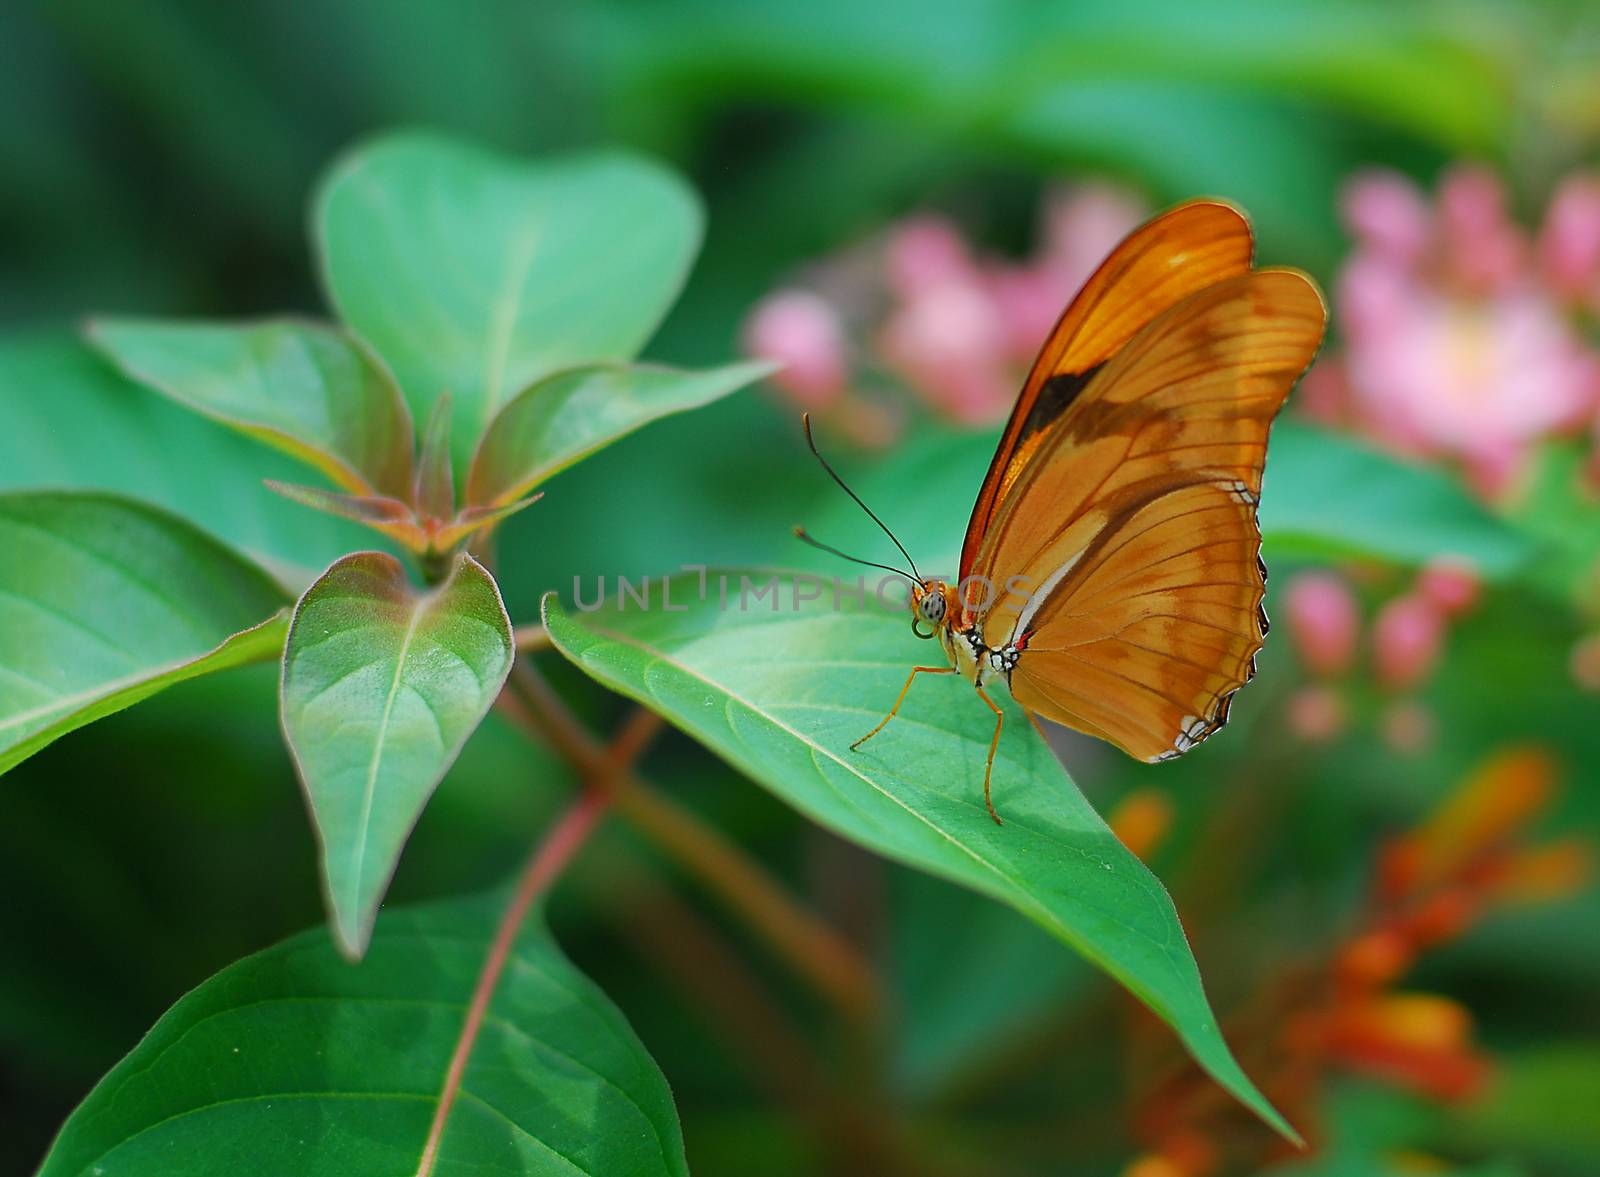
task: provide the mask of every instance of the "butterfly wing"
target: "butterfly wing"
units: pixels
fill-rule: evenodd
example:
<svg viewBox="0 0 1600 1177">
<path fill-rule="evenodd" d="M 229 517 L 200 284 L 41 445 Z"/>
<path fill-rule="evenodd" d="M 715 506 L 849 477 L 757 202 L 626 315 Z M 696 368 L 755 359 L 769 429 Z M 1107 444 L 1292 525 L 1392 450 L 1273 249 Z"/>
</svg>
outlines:
<svg viewBox="0 0 1600 1177">
<path fill-rule="evenodd" d="M 1191 294 L 1225 278 L 1249 273 L 1253 238 L 1242 212 L 1223 202 L 1203 200 L 1186 203 L 1154 218 L 1132 233 L 1104 261 L 1065 310 L 1037 357 L 1009 420 L 976 501 L 963 544 L 960 576 L 967 577 L 995 510 L 1044 439 L 1048 429 L 1076 399 L 1090 375 L 1159 314 Z"/>
<path fill-rule="evenodd" d="M 982 539 L 973 571 L 998 590 L 997 599 L 982 615 L 982 640 L 992 648 L 1025 640 L 1025 651 L 1012 675 L 1012 693 L 1026 708 L 1111 741 L 1139 759 L 1156 760 L 1185 751 L 1225 722 L 1230 695 L 1250 677 L 1266 630 L 1257 511 L 1269 424 L 1320 344 L 1327 312 L 1312 281 L 1294 270 L 1262 270 L 1218 281 L 1163 311 L 1095 374 L 1017 474 Z"/>
</svg>

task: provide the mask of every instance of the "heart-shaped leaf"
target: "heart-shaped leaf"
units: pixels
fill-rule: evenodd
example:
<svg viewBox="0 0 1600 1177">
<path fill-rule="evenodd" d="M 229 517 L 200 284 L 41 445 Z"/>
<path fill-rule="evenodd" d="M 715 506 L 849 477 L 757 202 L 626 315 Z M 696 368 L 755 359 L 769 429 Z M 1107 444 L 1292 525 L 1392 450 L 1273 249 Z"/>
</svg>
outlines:
<svg viewBox="0 0 1600 1177">
<path fill-rule="evenodd" d="M 181 999 L 68 1119 L 40 1170 L 40 1176 L 221 1177 L 245 1173 L 305 1177 L 587 1174 L 656 1177 L 687 1174 L 681 1134 L 668 1084 L 620 1012 L 564 956 L 537 918 L 520 933 L 467 1060 L 436 1152 L 423 1161 L 432 1126 L 503 895 L 387 912 L 366 960 L 354 967 L 340 958 L 320 931 L 306 932 L 227 968 Z"/>
<path fill-rule="evenodd" d="M 391 377 L 357 345 L 336 330 L 316 324 L 283 320 L 241 324 L 101 319 L 90 324 L 89 339 L 125 373 L 185 405 L 288 452 L 318 468 L 341 487 L 355 494 L 407 495 L 410 488 L 413 440 L 409 412 Z"/>
<path fill-rule="evenodd" d="M 366 552 L 340 558 L 309 588 L 296 607 L 284 653 L 281 703 L 284 728 L 304 785 L 321 844 L 324 879 L 335 938 L 344 951 L 357 958 L 364 951 L 378 907 L 405 842 L 437 784 L 498 694 L 513 661 L 513 633 L 497 587 L 489 573 L 467 554 L 460 555 L 444 583 L 430 593 L 415 593 L 398 561 L 384 553 Z"/>
<path fill-rule="evenodd" d="M 657 419 L 705 405 L 767 375 L 775 365 L 755 361 L 697 372 L 642 365 L 595 365 L 558 373 L 530 386 L 503 407 L 484 436 L 472 463 L 467 486 L 467 500 L 474 504 L 499 505 L 515 501 L 533 487 L 591 453 Z"/>
<path fill-rule="evenodd" d="M 117 711 L 186 678 L 276 655 L 284 643 L 286 592 L 266 574 L 185 521 L 143 504 L 100 493 L 25 492 L 0 494 L 0 704 L 0 773 L 73 729 Z"/>
<path fill-rule="evenodd" d="M 1016 706 L 1006 698 L 1004 732 L 994 764 L 995 802 L 1006 824 L 998 827 L 984 811 L 982 781 L 994 715 L 957 676 L 920 676 L 897 718 L 860 752 L 849 748 L 886 714 L 912 667 L 931 655 L 911 634 L 904 614 L 856 604 L 850 583 L 838 595 L 819 578 L 792 578 L 747 570 L 676 578 L 654 584 L 648 609 L 629 595 L 584 614 L 569 614 L 551 594 L 545 601 L 545 624 L 558 649 L 595 679 L 657 711 L 812 819 L 877 852 L 976 889 L 1017 908 L 1114 976 L 1176 1030 L 1198 1062 L 1254 1111 L 1285 1134 L 1291 1131 L 1238 1067 L 1217 1027 L 1175 910 L 1160 882 L 1111 833 Z"/>
<path fill-rule="evenodd" d="M 632 359 L 677 295 L 698 246 L 702 217 L 694 193 L 673 174 L 636 156 L 605 154 L 539 161 L 519 161 L 440 137 L 413 133 L 384 137 L 358 148 L 334 167 L 317 198 L 314 222 L 327 288 L 340 313 L 391 365 L 418 419 L 425 420 L 435 399 L 446 389 L 455 395 L 455 453 L 463 469 L 478 439 L 502 405 L 528 385 L 560 369 L 596 361 Z"/>
</svg>

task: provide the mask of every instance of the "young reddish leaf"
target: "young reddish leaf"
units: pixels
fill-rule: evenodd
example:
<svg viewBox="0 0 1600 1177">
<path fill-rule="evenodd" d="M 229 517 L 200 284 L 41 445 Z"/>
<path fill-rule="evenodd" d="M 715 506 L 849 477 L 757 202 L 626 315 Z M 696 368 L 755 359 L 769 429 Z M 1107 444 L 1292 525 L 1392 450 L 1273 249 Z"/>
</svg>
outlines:
<svg viewBox="0 0 1600 1177">
<path fill-rule="evenodd" d="M 295 502 L 330 515 L 359 522 L 418 552 L 427 550 L 430 541 L 426 532 L 417 522 L 409 504 L 387 496 L 365 496 L 349 495 L 308 486 L 265 480 L 265 485 L 274 492 Z"/>
<path fill-rule="evenodd" d="M 286 319 L 240 324 L 99 319 L 90 324 L 88 338 L 125 373 L 193 409 L 288 452 L 316 467 L 341 487 L 355 494 L 407 494 L 410 490 L 413 440 L 410 413 L 391 376 L 362 346 L 334 328 Z"/>
<path fill-rule="evenodd" d="M 346 954 L 359 958 L 368 942 L 378 906 L 410 832 L 438 782 L 495 699 L 511 667 L 514 645 L 510 622 L 492 576 L 469 555 L 459 555 L 446 580 L 434 591 L 416 594 L 397 560 L 381 552 L 353 553 L 334 563 L 299 600 L 284 651 L 281 697 L 283 726 L 305 789 L 321 845 L 323 872 L 335 939 Z"/>
<path fill-rule="evenodd" d="M 440 529 L 433 537 L 434 548 L 441 551 L 448 550 L 480 529 L 493 525 L 527 507 L 542 497 L 542 492 L 498 507 L 469 507 L 462 510 L 450 524 Z"/>
</svg>

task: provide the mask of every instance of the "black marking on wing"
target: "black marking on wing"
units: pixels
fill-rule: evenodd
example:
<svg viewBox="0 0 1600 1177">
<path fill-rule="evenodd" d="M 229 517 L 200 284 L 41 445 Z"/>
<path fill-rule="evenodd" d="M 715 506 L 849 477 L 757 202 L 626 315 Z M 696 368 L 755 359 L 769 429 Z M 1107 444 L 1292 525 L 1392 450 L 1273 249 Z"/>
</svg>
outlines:
<svg viewBox="0 0 1600 1177">
<path fill-rule="evenodd" d="M 1080 372 L 1058 374 L 1050 377 L 1043 384 L 1018 436 L 1019 442 L 1046 428 L 1067 410 L 1099 370 L 1104 366 L 1103 362 Z"/>
</svg>

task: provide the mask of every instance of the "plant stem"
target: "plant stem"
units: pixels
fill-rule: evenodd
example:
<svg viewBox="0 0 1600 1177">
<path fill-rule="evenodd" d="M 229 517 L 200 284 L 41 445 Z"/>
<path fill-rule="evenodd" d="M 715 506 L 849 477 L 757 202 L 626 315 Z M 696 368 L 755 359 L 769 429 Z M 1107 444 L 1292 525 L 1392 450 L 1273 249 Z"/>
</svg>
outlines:
<svg viewBox="0 0 1600 1177">
<path fill-rule="evenodd" d="M 748 855 L 692 812 L 641 780 L 632 779 L 615 797 L 617 812 L 698 881 L 765 941 L 771 950 L 805 976 L 852 1021 L 869 1022 L 879 1009 L 877 980 L 850 943 L 784 891 L 780 884 Z"/>
<path fill-rule="evenodd" d="M 525 866 L 513 898 L 502 915 L 470 1001 L 467 1015 L 447 1072 L 437 1108 L 415 1177 L 429 1177 L 435 1166 L 443 1133 L 486 1012 L 522 925 L 536 900 L 545 892 L 592 833 L 610 802 L 604 792 L 586 788 L 543 838 Z"/>
<path fill-rule="evenodd" d="M 880 1006 L 877 979 L 852 945 L 785 890 L 775 878 L 714 828 L 630 771 L 618 771 L 594 736 L 585 729 L 550 686 L 526 661 L 516 662 L 502 703 L 514 720 L 543 734 L 588 780 L 609 791 L 618 813 L 705 887 L 707 891 L 747 925 L 777 955 L 853 1022 L 870 1021 Z M 650 724 L 652 733 L 659 719 L 633 721 Z"/>
<path fill-rule="evenodd" d="M 514 645 L 517 653 L 532 653 L 552 648 L 552 643 L 546 628 L 538 622 L 514 627 Z"/>
</svg>

